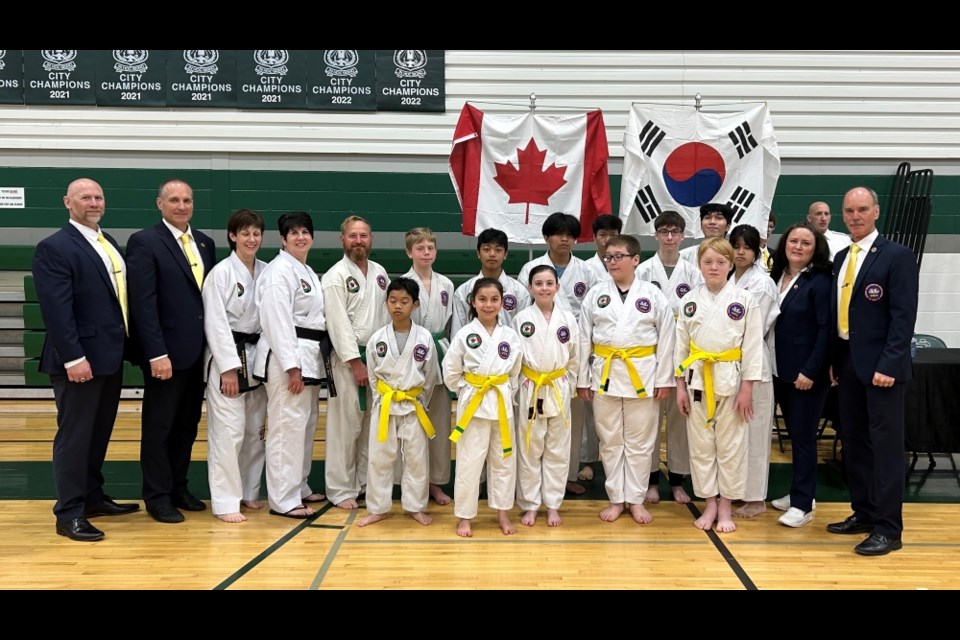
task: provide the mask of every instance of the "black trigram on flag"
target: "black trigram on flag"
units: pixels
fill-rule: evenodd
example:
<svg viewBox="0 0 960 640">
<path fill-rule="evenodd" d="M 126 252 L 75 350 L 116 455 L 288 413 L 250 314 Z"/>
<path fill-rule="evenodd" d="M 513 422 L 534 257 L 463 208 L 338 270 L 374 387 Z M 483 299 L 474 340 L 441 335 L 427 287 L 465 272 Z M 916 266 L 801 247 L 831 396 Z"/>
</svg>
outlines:
<svg viewBox="0 0 960 640">
<path fill-rule="evenodd" d="M 665 137 L 665 133 L 655 124 L 651 121 L 647 121 L 639 135 L 642 150 L 646 156 L 651 157 L 657 147 Z"/>
<path fill-rule="evenodd" d="M 740 158 L 744 158 L 751 151 L 759 145 L 753 136 L 748 121 L 744 122 L 729 132 L 728 135 L 735 146 Z"/>
<path fill-rule="evenodd" d="M 657 217 L 661 213 L 661 209 L 654 196 L 650 186 L 648 185 L 639 189 L 635 198 L 635 204 L 645 223 L 649 223 Z"/>
<path fill-rule="evenodd" d="M 733 209 L 734 215 L 732 220 L 738 224 L 751 205 L 756 195 L 748 190 L 738 186 L 726 204 Z"/>
</svg>

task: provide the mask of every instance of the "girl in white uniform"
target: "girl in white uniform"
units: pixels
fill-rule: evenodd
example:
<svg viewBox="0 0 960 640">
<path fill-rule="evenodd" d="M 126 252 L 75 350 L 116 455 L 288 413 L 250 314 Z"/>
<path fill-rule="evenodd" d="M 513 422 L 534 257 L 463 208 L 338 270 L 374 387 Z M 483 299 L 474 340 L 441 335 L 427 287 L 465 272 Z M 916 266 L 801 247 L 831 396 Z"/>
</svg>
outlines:
<svg viewBox="0 0 960 640">
<path fill-rule="evenodd" d="M 268 425 L 266 440 L 266 477 L 271 514 L 301 519 L 310 517 L 315 512 L 306 503 L 324 501 L 324 495 L 312 491 L 308 485 L 318 413 L 319 384 L 328 374 L 321 351 L 321 341 L 326 339 L 323 295 L 318 277 L 305 261 L 313 242 L 313 224 L 309 214 L 291 211 L 277 219 L 283 248 L 258 279 L 256 300 L 261 318 L 262 335 L 258 345 L 254 374 L 266 382 Z"/>
<path fill-rule="evenodd" d="M 443 379 L 447 387 L 458 394 L 456 426 L 450 439 L 458 444 L 455 484 L 455 514 L 459 519 L 457 535 L 467 537 L 472 535 L 471 520 L 477 515 L 480 477 L 483 466 L 487 462 L 488 506 L 498 511 L 498 523 L 505 536 L 517 531 L 507 513 L 513 507 L 516 488 L 516 468 L 513 400 L 522 363 L 520 339 L 513 329 L 497 320 L 502 307 L 503 287 L 497 279 L 481 278 L 476 283 L 470 298 L 472 320 L 455 335 L 443 363 Z"/>
<path fill-rule="evenodd" d="M 242 522 L 247 519 L 240 511 L 240 505 L 259 510 L 260 480 L 264 464 L 264 431 L 266 412 L 266 391 L 252 376 L 257 343 L 260 333 L 260 321 L 255 299 L 255 285 L 266 264 L 255 258 L 262 241 L 264 221 L 260 214 L 243 208 L 231 216 L 227 224 L 228 241 L 233 251 L 228 258 L 215 266 L 205 277 L 202 293 L 204 304 L 204 325 L 207 347 L 204 370 L 207 384 L 208 446 L 208 476 L 213 515 L 226 522 Z"/>
<path fill-rule="evenodd" d="M 685 296 L 677 325 L 676 355 L 677 369 L 677 400 L 679 409 L 687 418 L 692 477 L 695 494 L 706 499 L 703 515 L 694 522 L 697 529 L 710 530 L 716 522 L 717 531 L 731 532 L 737 529 L 732 519 L 732 501 L 744 498 L 746 478 L 746 428 L 753 415 L 752 387 L 762 374 L 762 320 L 754 296 L 727 279 L 733 264 L 733 248 L 723 238 L 708 238 L 699 247 L 699 263 L 705 282 Z"/>
<path fill-rule="evenodd" d="M 553 266 L 537 265 L 529 271 L 530 294 L 535 303 L 519 313 L 512 324 L 522 343 L 522 360 L 518 404 L 518 444 L 518 482 L 517 497 L 522 514 L 521 525 L 534 526 L 540 504 L 547 505 L 547 526 L 559 526 L 562 522 L 559 511 L 564 496 L 571 451 L 571 398 L 575 391 L 579 365 L 579 328 L 575 316 L 554 303 L 559 287 Z"/>
</svg>

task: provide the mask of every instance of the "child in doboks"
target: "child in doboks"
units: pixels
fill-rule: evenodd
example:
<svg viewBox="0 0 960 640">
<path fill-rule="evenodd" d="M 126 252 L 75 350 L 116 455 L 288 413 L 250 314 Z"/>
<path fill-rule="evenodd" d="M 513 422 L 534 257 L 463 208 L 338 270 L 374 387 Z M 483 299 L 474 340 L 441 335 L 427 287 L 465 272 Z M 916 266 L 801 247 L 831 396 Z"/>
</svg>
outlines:
<svg viewBox="0 0 960 640">
<path fill-rule="evenodd" d="M 513 396 L 517 388 L 522 361 L 520 340 L 513 329 L 498 322 L 503 300 L 503 286 L 499 280 L 484 277 L 476 280 L 469 298 L 471 320 L 457 332 L 443 361 L 443 379 L 448 388 L 458 394 L 456 426 L 450 438 L 457 446 L 454 498 L 455 504 L 454 513 L 459 518 L 457 536 L 472 537 L 471 520 L 477 516 L 480 476 L 485 460 L 487 464 L 488 506 L 498 511 L 498 524 L 505 535 L 515 534 L 516 528 L 509 519 L 508 511 L 513 508 L 516 485 L 516 460 L 514 456 Z"/>
</svg>

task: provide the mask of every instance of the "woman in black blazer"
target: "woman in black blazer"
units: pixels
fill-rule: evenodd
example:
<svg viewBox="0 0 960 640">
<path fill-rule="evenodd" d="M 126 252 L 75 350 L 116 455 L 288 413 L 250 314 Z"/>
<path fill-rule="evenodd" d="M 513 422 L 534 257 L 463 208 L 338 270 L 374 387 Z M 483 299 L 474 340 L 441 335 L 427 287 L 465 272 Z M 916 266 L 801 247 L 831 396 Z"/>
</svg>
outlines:
<svg viewBox="0 0 960 640">
<path fill-rule="evenodd" d="M 807 222 L 800 222 L 790 227 L 782 238 L 774 255 L 771 275 L 780 293 L 780 314 L 775 328 L 776 374 L 774 381 L 776 399 L 780 406 L 792 443 L 793 475 L 790 495 L 772 502 L 773 506 L 787 512 L 779 520 L 785 526 L 800 527 L 812 521 L 817 469 L 816 432 L 830 386 L 829 371 L 831 276 L 832 268 L 827 240 Z"/>
</svg>

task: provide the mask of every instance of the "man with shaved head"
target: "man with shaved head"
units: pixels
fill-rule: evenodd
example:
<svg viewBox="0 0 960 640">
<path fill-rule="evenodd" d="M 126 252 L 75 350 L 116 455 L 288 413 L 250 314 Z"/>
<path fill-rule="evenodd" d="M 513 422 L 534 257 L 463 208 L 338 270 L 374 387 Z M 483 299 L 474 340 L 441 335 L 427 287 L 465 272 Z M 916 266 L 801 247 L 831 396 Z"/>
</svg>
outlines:
<svg viewBox="0 0 960 640">
<path fill-rule="evenodd" d="M 824 202 L 818 201 L 811 204 L 808 209 L 807 220 L 812 226 L 826 238 L 830 251 L 830 259 L 833 260 L 837 253 L 851 245 L 850 236 L 830 229 L 831 214 L 829 206 Z"/>
</svg>

